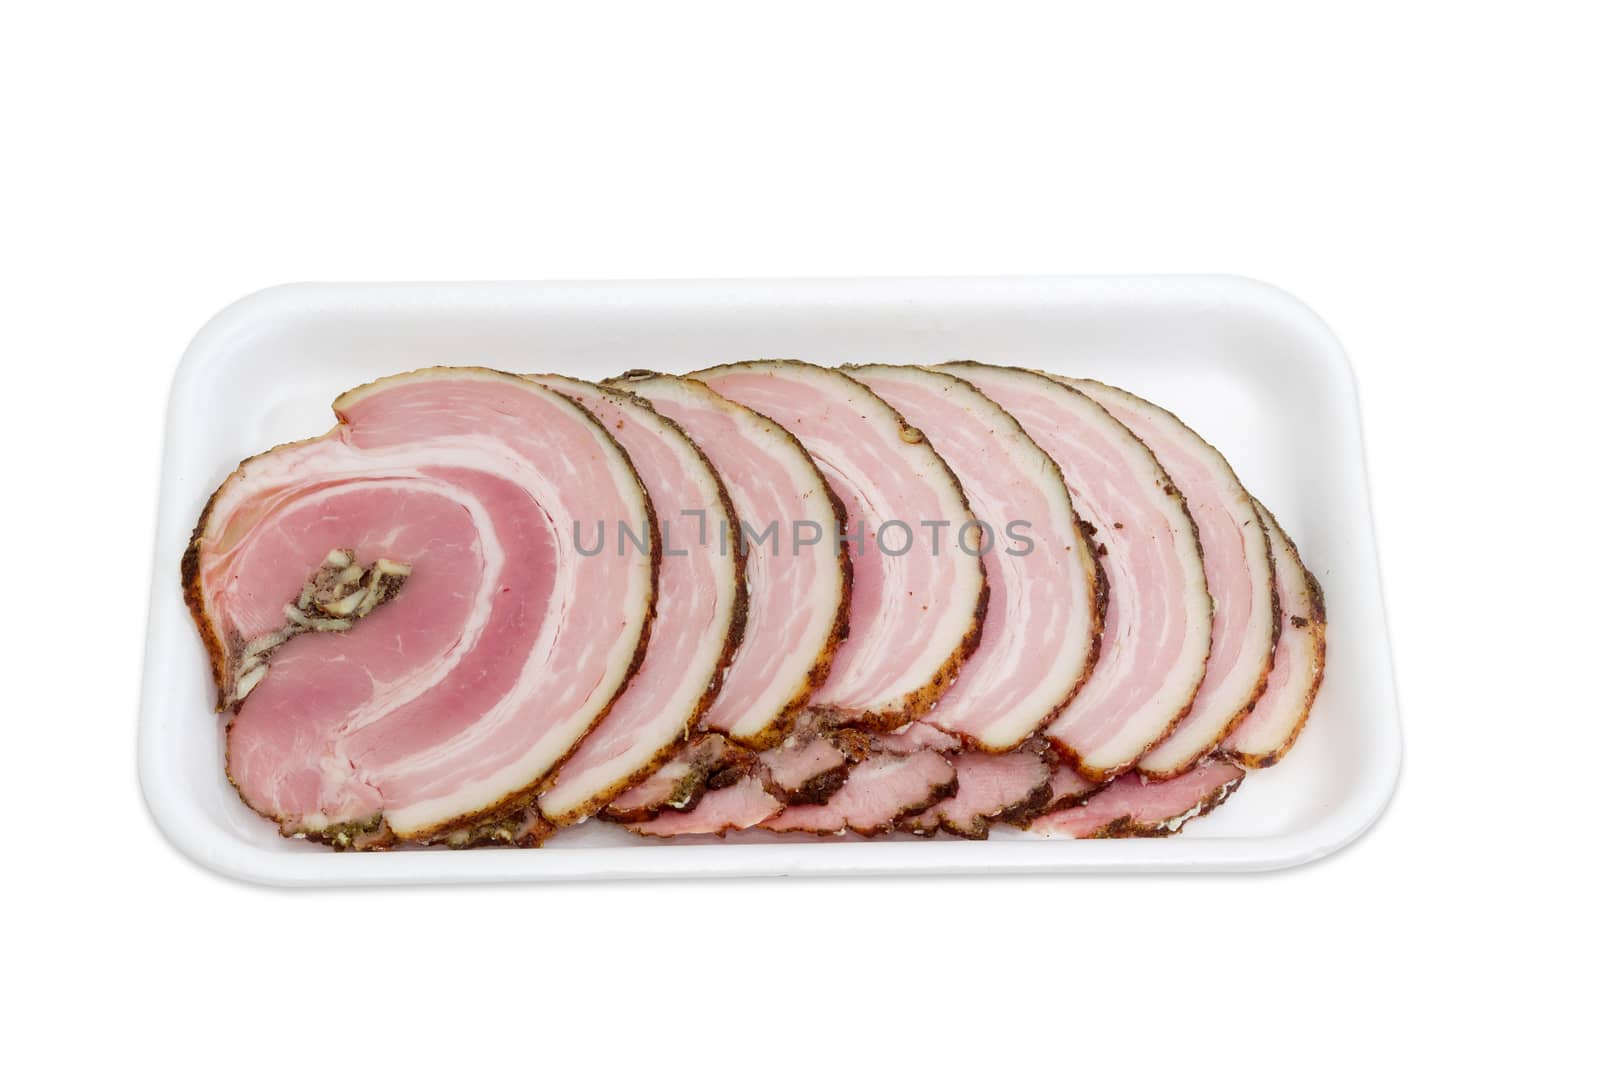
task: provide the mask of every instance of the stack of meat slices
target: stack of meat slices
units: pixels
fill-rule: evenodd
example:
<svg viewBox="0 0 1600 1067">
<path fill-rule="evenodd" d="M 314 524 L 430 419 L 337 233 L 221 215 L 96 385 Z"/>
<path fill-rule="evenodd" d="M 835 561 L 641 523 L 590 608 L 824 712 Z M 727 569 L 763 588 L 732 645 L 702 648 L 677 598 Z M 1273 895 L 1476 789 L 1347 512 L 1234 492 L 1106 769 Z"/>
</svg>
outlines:
<svg viewBox="0 0 1600 1067">
<path fill-rule="evenodd" d="M 338 397 L 334 431 L 245 460 L 207 503 L 183 562 L 184 592 L 209 654 L 227 727 L 226 771 L 245 802 L 289 834 L 344 848 L 535 843 L 596 814 L 648 839 L 710 834 L 769 840 L 778 833 L 985 837 L 1000 822 L 1062 837 L 1167 835 L 1226 800 L 1247 772 L 1279 761 L 1306 721 L 1324 670 L 1322 591 L 1291 540 L 1213 447 L 1168 411 L 1110 385 L 973 362 L 925 367 L 751 361 L 678 376 L 638 371 L 600 384 L 471 368 L 436 368 L 384 379 Z"/>
</svg>

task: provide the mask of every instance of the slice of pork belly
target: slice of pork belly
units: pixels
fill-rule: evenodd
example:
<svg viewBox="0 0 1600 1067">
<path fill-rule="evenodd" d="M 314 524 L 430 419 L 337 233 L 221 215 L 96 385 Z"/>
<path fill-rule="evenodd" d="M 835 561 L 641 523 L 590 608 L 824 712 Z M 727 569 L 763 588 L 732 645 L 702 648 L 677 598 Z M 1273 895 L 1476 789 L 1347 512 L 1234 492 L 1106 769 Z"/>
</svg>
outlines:
<svg viewBox="0 0 1600 1067">
<path fill-rule="evenodd" d="M 1167 739 L 1140 758 L 1139 768 L 1146 776 L 1169 777 L 1185 772 L 1219 745 L 1262 693 L 1272 662 L 1279 622 L 1271 550 L 1265 528 L 1253 501 L 1222 454 L 1168 411 L 1127 392 L 1096 382 L 1075 379 L 1072 384 L 1101 404 L 1148 444 L 1188 503 L 1203 547 L 1205 576 L 1214 604 L 1214 623 L 1206 675 L 1188 714 Z"/>
<path fill-rule="evenodd" d="M 639 662 L 653 608 L 659 547 L 647 495 L 623 449 L 583 408 L 543 386 L 491 370 L 438 368 L 384 379 L 343 394 L 333 405 L 341 425 L 321 438 L 278 448 L 245 462 L 215 493 L 202 516 L 183 564 L 186 596 L 209 649 L 225 705 L 238 707 L 227 733 L 227 771 L 246 804 L 278 822 L 283 832 L 335 841 L 428 839 L 525 806 L 540 783 L 602 717 Z M 365 617 L 330 617 L 351 604 L 327 604 L 310 617 L 308 577 L 347 557 L 353 569 L 409 568 L 403 588 Z M 592 556 L 578 552 L 574 524 L 585 524 L 589 538 L 601 519 L 628 524 L 644 542 Z"/>
<path fill-rule="evenodd" d="M 543 816 L 557 826 L 571 825 L 593 813 L 665 760 L 713 700 L 742 634 L 745 604 L 741 554 L 736 545 L 723 552 L 712 540 L 688 537 L 663 514 L 668 508 L 703 511 L 713 529 L 733 522 L 732 507 L 720 478 L 697 447 L 668 419 L 633 395 L 554 375 L 538 375 L 533 379 L 580 403 L 610 431 L 627 452 L 652 501 L 658 504 L 663 547 L 652 636 L 638 669 L 605 718 L 562 765 L 536 801 Z"/>
<path fill-rule="evenodd" d="M 858 809 L 874 793 L 864 794 L 859 789 L 839 799 L 840 807 L 824 812 L 857 768 L 867 767 L 880 774 L 886 766 L 898 769 L 887 781 L 900 792 L 888 799 L 912 809 L 925 808 L 927 799 L 918 791 L 941 792 L 947 788 L 945 772 L 939 764 L 922 757 L 903 767 L 900 760 L 921 753 L 954 753 L 961 743 L 953 737 L 918 721 L 890 734 L 877 734 L 842 725 L 825 713 L 809 710 L 801 715 L 790 735 L 779 746 L 723 763 L 709 779 L 713 793 L 698 792 L 685 810 L 734 786 L 753 780 L 778 803 L 774 811 L 789 805 L 806 816 L 806 823 L 824 827 L 816 832 L 833 833 L 858 826 L 873 834 L 889 827 L 868 823 Z M 639 822 L 668 813 L 662 799 L 669 787 L 663 780 L 681 763 L 681 756 L 612 804 L 605 817 L 626 822 Z M 676 819 L 650 831 L 657 837 L 718 832 L 736 827 L 718 814 L 708 821 Z M 930 777 L 919 784 L 912 774 L 919 770 Z M 634 799 L 639 805 L 625 810 L 620 806 Z M 734 805 L 732 798 L 721 798 L 720 805 Z M 729 742 L 727 749 L 746 752 Z M 689 749 L 706 747 L 697 741 Z"/>
<path fill-rule="evenodd" d="M 1070 489 L 1078 514 L 1093 527 L 1106 577 L 1107 599 L 1099 660 L 1077 695 L 1046 729 L 1046 735 L 1081 774 L 1096 780 L 1108 779 L 1131 766 L 1185 715 L 1204 676 L 1211 639 L 1211 606 L 1197 533 L 1181 496 L 1154 455 L 1130 430 L 1084 394 L 1048 376 L 1023 370 L 962 363 L 942 368 L 973 383 L 1012 414 L 1033 439 L 1057 463 Z"/>
<path fill-rule="evenodd" d="M 842 835 L 849 830 L 867 837 L 891 831 L 902 818 L 921 812 L 957 791 L 956 769 L 943 754 L 926 749 L 906 755 L 876 754 L 854 767 L 844 784 L 826 803 L 815 805 L 791 805 L 761 823 L 761 828 L 778 832 L 807 832 L 822 835 Z"/>
<path fill-rule="evenodd" d="M 857 729 L 841 728 L 822 712 L 809 711 L 802 714 L 791 733 L 778 745 L 756 755 L 756 763 L 767 790 L 787 804 L 821 804 L 843 785 L 853 765 L 870 754 L 871 739 Z"/>
<path fill-rule="evenodd" d="M 964 379 L 918 367 L 877 365 L 845 368 L 923 431 L 958 478 L 976 517 L 993 531 L 985 561 L 990 591 L 981 642 L 925 720 L 991 753 L 1013 749 L 1057 715 L 1085 681 L 1098 655 L 1105 600 L 1099 565 L 1085 538 L 1059 467 L 1005 410 Z"/>
<path fill-rule="evenodd" d="M 1045 809 L 1052 797 L 1050 760 L 1037 748 L 1022 748 L 1007 753 L 997 754 L 968 750 L 952 757 L 959 787 L 954 795 L 901 823 L 901 828 L 925 835 L 941 828 L 954 835 L 970 839 L 985 839 L 994 822 L 1026 822 Z"/>
<path fill-rule="evenodd" d="M 1159 837 L 1177 833 L 1190 820 L 1206 814 L 1224 802 L 1244 778 L 1245 771 L 1224 760 L 1207 760 L 1184 774 L 1166 780 L 1146 779 L 1134 771 L 1124 775 L 1078 804 L 1059 809 L 1034 820 L 1029 829 L 1048 837 L 1098 838 Z"/>
<path fill-rule="evenodd" d="M 731 830 L 749 829 L 783 810 L 782 802 L 770 795 L 755 777 L 743 777 L 731 786 L 708 793 L 690 811 L 664 811 L 649 821 L 627 825 L 629 830 L 642 836 L 665 838 L 688 835 L 714 834 L 721 836 Z"/>
<path fill-rule="evenodd" d="M 751 753 L 719 734 L 703 733 L 677 748 L 671 757 L 647 777 L 612 800 L 601 815 L 608 820 L 629 823 L 650 819 L 667 810 L 691 811 L 709 790 L 724 787 L 744 776 L 751 767 Z"/>
<path fill-rule="evenodd" d="M 1054 768 L 1049 781 L 1050 795 L 1043 810 L 1050 810 L 1076 802 L 1103 787 L 1105 783 L 1099 783 L 1081 776 L 1068 764 L 1063 762 Z"/>
<path fill-rule="evenodd" d="M 1280 629 L 1276 650 L 1264 693 L 1223 744 L 1226 755 L 1251 767 L 1267 767 L 1277 762 L 1294 743 L 1308 717 L 1324 674 L 1326 646 L 1326 615 L 1321 587 L 1302 560 L 1296 547 L 1280 527 L 1274 516 L 1256 501 L 1271 543 L 1280 614 Z"/>
<path fill-rule="evenodd" d="M 874 751 L 905 755 L 925 749 L 943 752 L 959 750 L 962 745 L 958 739 L 924 722 L 914 722 L 898 730 L 872 735 L 871 743 Z"/>
<path fill-rule="evenodd" d="M 689 435 L 717 469 L 732 499 L 734 514 L 758 529 L 776 522 L 784 539 L 795 529 L 819 532 L 820 542 L 796 552 L 786 543 L 782 554 L 758 548 L 747 555 L 745 577 L 749 595 L 743 640 L 724 676 L 719 694 L 701 717 L 702 726 L 761 749 L 781 741 L 816 687 L 827 675 L 845 626 L 850 600 L 850 561 L 835 537 L 844 520 L 843 505 L 832 495 L 815 464 L 793 435 L 771 420 L 722 397 L 699 381 L 636 371 L 609 383 L 645 398 Z M 737 529 L 724 529 L 684 504 L 669 500 L 658 507 L 679 541 L 704 540 L 730 552 L 739 541 Z"/>
<path fill-rule="evenodd" d="M 694 374 L 721 394 L 767 415 L 793 433 L 809 452 L 846 508 L 853 572 L 848 638 L 839 646 L 830 675 L 812 696 L 812 703 L 851 720 L 887 731 L 924 715 L 939 698 L 978 643 L 988 593 L 974 520 L 959 482 L 920 431 L 865 386 L 842 373 L 794 361 L 773 360 L 724 365 Z M 943 530 L 942 550 L 934 552 L 934 534 Z M 780 529 L 778 550 L 784 550 L 789 531 Z M 751 545 L 752 558 L 768 550 Z"/>
</svg>

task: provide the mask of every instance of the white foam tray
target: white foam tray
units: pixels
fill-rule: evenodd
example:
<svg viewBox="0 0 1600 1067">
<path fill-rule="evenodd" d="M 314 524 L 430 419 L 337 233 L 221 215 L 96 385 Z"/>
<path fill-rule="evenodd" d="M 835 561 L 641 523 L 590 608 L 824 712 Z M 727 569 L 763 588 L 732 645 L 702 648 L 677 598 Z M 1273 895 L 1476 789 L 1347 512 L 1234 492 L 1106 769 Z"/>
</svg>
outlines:
<svg viewBox="0 0 1600 1067">
<path fill-rule="evenodd" d="M 332 285 L 292 285 L 257 293 L 224 310 L 202 329 L 181 361 L 170 396 L 139 741 L 140 774 L 149 810 L 174 846 L 201 865 L 250 882 L 297 885 L 539 881 L 630 877 L 971 872 L 1233 871 L 1284 867 L 1316 859 L 1350 842 L 1375 821 L 1393 792 L 1400 764 L 1400 736 L 1353 376 L 1336 338 L 1308 309 L 1278 290 L 1245 279 L 1206 277 Z M 180 597 L 179 560 L 202 503 L 240 459 L 276 444 L 321 433 L 331 424 L 330 401 L 344 389 L 385 374 L 433 364 L 473 364 L 598 378 L 639 366 L 672 372 L 767 355 L 822 362 L 978 359 L 1104 379 L 1170 407 L 1228 455 L 1246 485 L 1274 510 L 1325 587 L 1329 616 L 1329 668 L 1314 714 L 1297 746 L 1277 768 L 1251 773 L 1229 803 L 1172 839 L 1102 841 L 1045 840 L 1006 830 L 986 842 L 785 838 L 772 843 L 646 842 L 595 821 L 560 835 L 542 849 L 341 854 L 283 837 L 239 802 L 222 771 L 221 732 L 205 657 Z"/>
</svg>

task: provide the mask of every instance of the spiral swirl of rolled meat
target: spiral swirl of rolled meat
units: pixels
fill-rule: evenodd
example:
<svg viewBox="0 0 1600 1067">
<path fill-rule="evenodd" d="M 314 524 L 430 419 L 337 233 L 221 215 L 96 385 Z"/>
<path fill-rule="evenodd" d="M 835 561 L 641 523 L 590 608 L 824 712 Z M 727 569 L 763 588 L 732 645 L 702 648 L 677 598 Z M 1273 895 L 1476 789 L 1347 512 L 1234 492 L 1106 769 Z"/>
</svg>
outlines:
<svg viewBox="0 0 1600 1067">
<path fill-rule="evenodd" d="M 1203 548 L 1206 581 L 1214 603 L 1214 622 L 1207 673 L 1189 712 L 1168 737 L 1139 759 L 1139 769 L 1148 777 L 1167 778 L 1186 772 L 1217 747 L 1263 693 L 1277 641 L 1279 615 L 1271 549 L 1264 525 L 1253 501 L 1222 454 L 1169 411 L 1123 390 L 1092 381 L 1073 379 L 1071 384 L 1103 406 L 1149 446 L 1189 505 Z"/>
<path fill-rule="evenodd" d="M 554 375 L 538 375 L 530 378 L 581 404 L 612 433 L 627 452 L 656 509 L 663 539 L 655 617 L 648 646 L 636 674 L 603 720 L 562 765 L 537 799 L 541 814 L 556 826 L 572 824 L 595 812 L 665 760 L 714 699 L 743 632 L 745 602 L 742 554 L 735 543 L 723 552 L 716 542 L 672 523 L 668 507 L 702 512 L 712 530 L 731 525 L 734 513 L 721 480 L 702 453 L 677 426 L 637 396 Z"/>
<path fill-rule="evenodd" d="M 759 530 L 776 521 L 783 539 L 801 526 L 819 535 L 819 542 L 796 551 L 772 552 L 771 545 L 751 547 L 744 564 L 748 598 L 743 639 L 730 664 L 718 695 L 702 716 L 701 725 L 755 748 L 768 748 L 783 738 L 817 686 L 827 677 L 845 628 L 851 596 L 851 566 L 837 536 L 844 519 L 843 505 L 834 497 L 811 458 L 793 435 L 775 422 L 721 396 L 700 381 L 638 371 L 607 383 L 643 398 L 687 433 L 720 473 L 731 498 L 734 516 Z M 722 528 L 677 501 L 658 502 L 664 520 L 685 534 L 679 541 L 706 539 L 723 551 L 736 551 L 741 540 L 738 528 Z"/>
<path fill-rule="evenodd" d="M 1257 506 L 1270 539 L 1281 615 L 1278 642 L 1264 693 L 1223 744 L 1223 751 L 1230 757 L 1255 769 L 1270 766 L 1280 760 L 1297 738 L 1308 717 L 1324 674 L 1326 646 L 1326 615 L 1321 587 L 1302 560 L 1297 548 L 1280 527 L 1273 515 L 1257 500 Z"/>
<path fill-rule="evenodd" d="M 844 368 L 848 374 L 872 389 L 922 431 L 959 479 L 977 519 L 992 531 L 986 563 L 990 590 L 982 640 L 937 705 L 922 719 L 990 753 L 1016 748 L 1063 709 L 1087 678 L 1098 656 L 1105 602 L 1101 571 L 1087 542 L 1059 467 L 1005 410 L 964 379 L 920 367 L 875 365 Z M 1024 762 L 1018 776 L 1026 778 L 1032 767 Z M 983 761 L 969 760 L 974 774 Z"/>
<path fill-rule="evenodd" d="M 839 646 L 829 678 L 813 693 L 811 703 L 849 720 L 888 730 L 923 716 L 935 704 L 979 642 L 988 592 L 981 558 L 969 539 L 978 530 L 959 482 L 921 432 L 865 386 L 842 373 L 794 361 L 774 360 L 723 365 L 693 374 L 722 395 L 765 414 L 789 430 L 805 446 L 845 507 L 854 570 L 847 639 Z M 935 554 L 927 523 L 942 523 L 960 544 Z"/>
<path fill-rule="evenodd" d="M 639 663 L 654 605 L 659 546 L 648 498 L 623 450 L 587 411 L 543 386 L 489 370 L 437 368 L 383 379 L 341 395 L 333 406 L 340 424 L 323 437 L 278 448 L 244 462 L 210 499 L 184 560 L 185 594 L 212 658 L 224 706 L 238 709 L 228 729 L 227 770 L 244 801 L 291 833 L 344 844 L 370 839 L 429 839 L 526 806 L 538 786 L 601 718 Z M 628 527 L 637 541 L 593 556 L 579 551 L 600 522 Z M 389 585 L 356 585 L 345 600 L 323 602 L 316 595 L 410 571 L 388 602 L 362 613 Z"/>
<path fill-rule="evenodd" d="M 940 368 L 971 382 L 1007 410 L 1058 465 L 1069 487 L 1079 515 L 1094 528 L 1106 576 L 1107 599 L 1099 659 L 1082 688 L 1044 733 L 1082 775 L 1103 782 L 1131 766 L 1185 715 L 1203 678 L 1211 639 L 1211 604 L 1195 526 L 1165 470 L 1144 444 L 1091 398 L 1049 376 L 1024 370 L 963 363 Z"/>
</svg>

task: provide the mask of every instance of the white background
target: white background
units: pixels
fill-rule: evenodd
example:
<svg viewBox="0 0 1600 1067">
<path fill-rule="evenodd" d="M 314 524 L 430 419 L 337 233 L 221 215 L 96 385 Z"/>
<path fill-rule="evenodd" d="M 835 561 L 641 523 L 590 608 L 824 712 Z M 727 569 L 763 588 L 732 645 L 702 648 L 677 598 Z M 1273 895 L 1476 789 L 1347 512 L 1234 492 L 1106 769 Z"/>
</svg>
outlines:
<svg viewBox="0 0 1600 1067">
<path fill-rule="evenodd" d="M 1396 1053 L 1534 1056 L 1572 1046 L 1592 1007 L 1596 599 L 1592 489 L 1600 296 L 1596 30 L 1580 4 L 812 4 L 804 5 L 149 4 L 9 6 L 0 18 L 0 351 L 4 358 L 6 754 L 0 774 L 8 821 L 2 1043 L 35 1050 L 17 1063 L 92 1052 L 188 1062 L 515 1061 L 909 1061 L 1134 1060 L 1385 1059 Z M 197 869 L 163 842 L 138 797 L 133 737 L 164 394 L 185 342 L 218 307 L 256 288 L 291 280 L 891 275 L 1188 271 L 1242 272 L 1288 288 L 1328 319 L 1352 355 L 1362 392 L 1407 746 L 1401 785 L 1388 815 L 1352 848 L 1304 870 L 1244 877 L 762 882 L 324 893 L 248 889 Z"/>
</svg>

